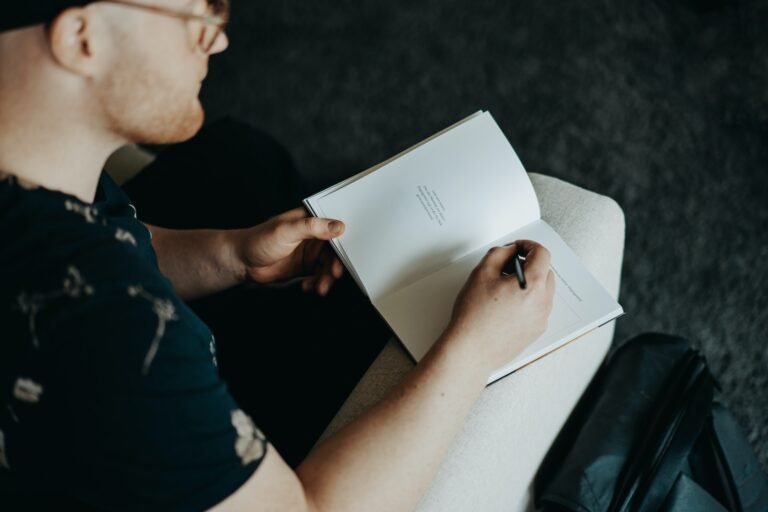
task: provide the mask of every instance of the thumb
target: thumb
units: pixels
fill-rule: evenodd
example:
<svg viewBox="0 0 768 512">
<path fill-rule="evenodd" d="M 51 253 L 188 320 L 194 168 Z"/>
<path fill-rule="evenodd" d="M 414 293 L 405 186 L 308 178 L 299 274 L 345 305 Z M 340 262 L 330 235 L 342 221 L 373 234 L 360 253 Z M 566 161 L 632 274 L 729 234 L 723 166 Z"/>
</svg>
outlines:
<svg viewBox="0 0 768 512">
<path fill-rule="evenodd" d="M 313 239 L 329 240 L 342 234 L 345 228 L 344 223 L 338 220 L 312 217 L 305 217 L 285 224 L 285 228 L 284 238 L 291 242 L 299 242 L 308 239 Z"/>
<path fill-rule="evenodd" d="M 510 258 L 514 257 L 517 251 L 517 242 L 509 245 L 493 247 L 485 255 L 480 264 L 484 272 L 496 276 L 500 275 L 506 264 Z"/>
</svg>

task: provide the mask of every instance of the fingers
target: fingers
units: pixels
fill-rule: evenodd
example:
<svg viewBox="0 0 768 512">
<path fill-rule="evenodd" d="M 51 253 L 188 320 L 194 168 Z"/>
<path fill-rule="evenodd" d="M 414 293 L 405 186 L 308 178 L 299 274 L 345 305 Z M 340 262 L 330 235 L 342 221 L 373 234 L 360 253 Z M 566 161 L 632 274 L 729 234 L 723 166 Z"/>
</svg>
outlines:
<svg viewBox="0 0 768 512">
<path fill-rule="evenodd" d="M 306 278 L 302 282 L 302 290 L 306 292 L 314 290 L 319 294 L 317 295 L 325 296 L 329 292 L 331 287 L 336 282 L 332 275 L 322 274 Z"/>
<path fill-rule="evenodd" d="M 326 275 L 321 275 L 317 281 L 316 290 L 319 295 L 324 296 L 328 293 L 331 287 L 335 281 L 332 276 Z"/>
<path fill-rule="evenodd" d="M 345 227 L 343 222 L 333 219 L 328 219 L 313 217 L 302 216 L 294 219 L 283 218 L 284 222 L 277 226 L 279 238 L 283 243 L 299 243 L 304 240 L 311 239 L 329 240 L 337 237 L 343 234 Z"/>
<path fill-rule="evenodd" d="M 551 254 L 544 246 L 535 242 L 524 240 L 519 242 L 525 254 L 525 258 L 524 269 L 527 280 L 532 282 L 545 281 L 548 279 L 548 273 L 550 272 Z"/>
<path fill-rule="evenodd" d="M 529 240 L 519 240 L 512 244 L 507 246 L 494 247 L 490 249 L 481 262 L 479 266 L 489 277 L 500 275 L 508 261 L 516 255 L 519 246 L 525 258 L 523 265 L 524 274 L 527 282 L 536 282 L 543 281 L 548 279 L 547 275 L 550 270 L 551 255 L 547 249 L 539 243 Z"/>
<path fill-rule="evenodd" d="M 344 269 L 343 265 L 339 259 L 335 257 L 322 257 L 322 264 L 323 262 L 322 270 L 315 275 L 307 278 L 302 281 L 302 289 L 306 292 L 314 289 L 319 295 L 323 296 L 327 295 L 334 283 L 342 277 Z"/>
<path fill-rule="evenodd" d="M 316 275 L 308 278 L 301 282 L 303 291 L 308 292 L 314 290 L 319 295 L 323 296 L 327 294 L 333 283 L 333 279 L 326 275 Z"/>
<path fill-rule="evenodd" d="M 479 265 L 483 272 L 490 276 L 495 276 L 500 275 L 507 261 L 516 254 L 517 247 L 514 245 L 499 247 L 494 247 L 489 250 L 481 261 Z"/>
<path fill-rule="evenodd" d="M 334 258 L 334 259 L 331 265 L 331 273 L 336 279 L 340 279 L 342 276 L 344 271 L 344 267 L 342 263 L 338 258 Z"/>
<path fill-rule="evenodd" d="M 310 290 L 315 286 L 316 279 L 315 275 L 311 277 L 305 278 L 301 283 L 302 290 L 306 292 Z"/>
<path fill-rule="evenodd" d="M 341 262 L 336 258 L 334 258 L 324 255 L 322 263 L 323 263 L 322 269 L 316 280 L 316 290 L 319 295 L 324 296 L 330 291 L 330 289 L 335 282 L 337 278 L 335 274 L 335 264 Z"/>
</svg>

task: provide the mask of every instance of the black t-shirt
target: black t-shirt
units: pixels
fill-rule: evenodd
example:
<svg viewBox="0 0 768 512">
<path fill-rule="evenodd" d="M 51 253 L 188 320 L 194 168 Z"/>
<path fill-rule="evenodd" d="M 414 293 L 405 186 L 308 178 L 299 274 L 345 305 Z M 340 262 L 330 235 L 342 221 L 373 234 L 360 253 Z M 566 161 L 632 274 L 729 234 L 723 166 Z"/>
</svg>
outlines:
<svg viewBox="0 0 768 512">
<path fill-rule="evenodd" d="M 71 195 L 43 188 L 25 189 L 14 177 L 0 179 L 0 493 L 0 509 L 6 510 L 10 500 L 73 500 L 98 509 L 123 510 L 201 510 L 215 505 L 238 489 L 256 470 L 268 448 L 264 436 L 233 400 L 216 367 L 215 340 L 210 330 L 175 293 L 170 282 L 160 273 L 148 230 L 137 220 L 128 196 L 103 172 L 94 204 L 86 203 Z"/>
</svg>

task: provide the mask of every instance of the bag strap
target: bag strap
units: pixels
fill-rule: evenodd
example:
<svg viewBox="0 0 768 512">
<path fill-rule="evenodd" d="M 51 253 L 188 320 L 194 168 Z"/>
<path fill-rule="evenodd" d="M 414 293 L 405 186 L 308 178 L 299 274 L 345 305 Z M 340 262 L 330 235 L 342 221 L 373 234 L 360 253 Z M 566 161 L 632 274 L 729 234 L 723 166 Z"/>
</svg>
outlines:
<svg viewBox="0 0 768 512">
<path fill-rule="evenodd" d="M 610 512 L 649 511 L 659 510 L 676 481 L 710 414 L 714 388 L 714 382 L 707 368 L 704 358 L 697 352 L 691 349 L 677 363 L 662 388 L 663 394 L 651 420 L 646 435 L 637 444 L 634 452 L 630 458 L 617 485 L 617 491 L 609 509 Z"/>
<path fill-rule="evenodd" d="M 746 437 L 733 416 L 722 404 L 714 402 L 712 418 L 707 424 L 697 445 L 694 449 L 691 460 L 692 477 L 702 483 L 711 494 L 731 511 L 738 512 L 763 512 L 768 510 L 768 477 L 763 471 Z"/>
</svg>

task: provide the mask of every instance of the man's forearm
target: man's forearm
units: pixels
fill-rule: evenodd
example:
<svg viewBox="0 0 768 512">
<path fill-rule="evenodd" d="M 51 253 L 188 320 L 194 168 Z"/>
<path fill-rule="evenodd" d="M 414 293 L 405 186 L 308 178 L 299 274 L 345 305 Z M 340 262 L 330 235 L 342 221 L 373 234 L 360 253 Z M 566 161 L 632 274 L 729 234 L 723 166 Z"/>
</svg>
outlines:
<svg viewBox="0 0 768 512">
<path fill-rule="evenodd" d="M 188 230 L 176 230 L 147 225 L 152 234 L 152 244 L 158 258 L 158 263 L 161 271 L 172 283 L 177 293 L 185 300 L 198 298 L 224 290 L 243 282 L 245 278 L 245 271 L 237 262 L 234 245 L 236 230 L 216 230 L 210 229 Z"/>
<path fill-rule="evenodd" d="M 445 334 L 402 383 L 373 408 L 320 444 L 296 470 L 312 510 L 321 512 L 372 511 L 406 511 L 414 509 L 430 484 L 455 437 L 460 430 L 469 411 L 485 387 L 490 371 L 473 362 L 470 354 L 461 352 L 456 345 L 448 346 Z"/>
</svg>

